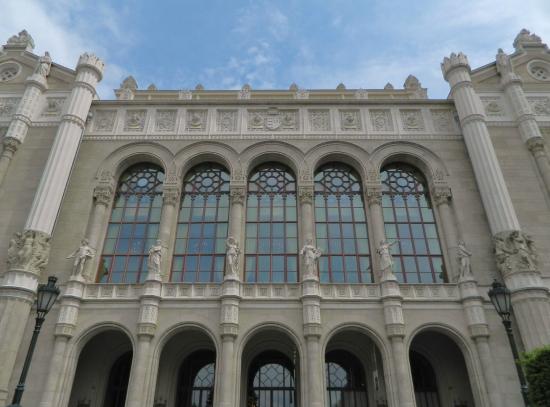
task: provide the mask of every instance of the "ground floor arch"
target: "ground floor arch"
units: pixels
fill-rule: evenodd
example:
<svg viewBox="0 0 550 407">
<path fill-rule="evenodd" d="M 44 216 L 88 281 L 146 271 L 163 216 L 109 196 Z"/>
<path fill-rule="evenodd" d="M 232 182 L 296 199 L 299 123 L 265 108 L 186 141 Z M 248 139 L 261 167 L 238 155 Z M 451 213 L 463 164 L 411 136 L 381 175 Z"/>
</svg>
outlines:
<svg viewBox="0 0 550 407">
<path fill-rule="evenodd" d="M 462 350 L 452 338 L 441 332 L 433 330 L 424 330 L 413 337 L 409 351 L 409 357 L 417 407 L 441 407 L 445 406 L 466 407 L 471 407 L 475 405 L 466 362 Z"/>
<path fill-rule="evenodd" d="M 124 407 L 125 403 L 133 356 L 132 344 L 129 337 L 122 331 L 115 329 L 108 329 L 94 335 L 83 347 L 79 355 L 69 401 L 69 407 Z"/>
</svg>

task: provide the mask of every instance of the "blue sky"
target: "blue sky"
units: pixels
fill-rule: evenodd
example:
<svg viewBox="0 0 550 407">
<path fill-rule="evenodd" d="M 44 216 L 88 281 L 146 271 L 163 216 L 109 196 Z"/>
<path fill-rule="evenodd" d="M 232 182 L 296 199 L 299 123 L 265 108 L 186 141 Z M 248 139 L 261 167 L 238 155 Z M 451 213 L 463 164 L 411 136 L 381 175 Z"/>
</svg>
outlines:
<svg viewBox="0 0 550 407">
<path fill-rule="evenodd" d="M 409 73 L 417 76 L 432 98 L 445 98 L 449 92 L 439 67 L 442 58 L 452 52 L 462 51 L 467 54 L 473 68 L 493 61 L 498 47 L 512 53 L 513 38 L 524 26 L 550 43 L 550 0 L 387 0 L 383 1 L 359 0 L 218 0 L 126 1 L 104 0 L 85 1 L 67 0 L 0 0 L 2 19 L 0 26 L 0 42 L 25 27 L 35 39 L 37 53 L 50 52 L 56 62 L 73 68 L 81 52 L 93 51 L 106 61 L 105 77 L 99 87 L 101 99 L 113 98 L 112 92 L 129 73 L 133 75 L 142 89 L 153 83 L 160 89 L 193 89 L 199 82 L 209 89 L 237 89 L 247 82 L 255 89 L 287 89 L 293 81 L 302 88 L 335 88 L 341 81 L 349 88 L 382 88 L 388 81 L 399 89 Z"/>
</svg>

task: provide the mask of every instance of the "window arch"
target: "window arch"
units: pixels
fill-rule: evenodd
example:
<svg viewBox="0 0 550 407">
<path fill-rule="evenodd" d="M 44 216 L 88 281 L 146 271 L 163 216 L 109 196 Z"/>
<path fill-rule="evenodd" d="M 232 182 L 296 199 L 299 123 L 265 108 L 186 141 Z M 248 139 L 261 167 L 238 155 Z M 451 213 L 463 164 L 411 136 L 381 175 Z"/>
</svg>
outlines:
<svg viewBox="0 0 550 407">
<path fill-rule="evenodd" d="M 147 274 L 147 257 L 148 251 L 157 238 L 162 208 L 162 187 L 165 176 L 163 171 L 159 166 L 149 163 L 141 163 L 129 167 L 122 175 L 119 180 L 102 253 L 99 269 L 98 278 L 99 282 L 124 283 L 135 283 L 144 281 Z"/>
<path fill-rule="evenodd" d="M 372 282 L 367 222 L 365 213 L 364 198 L 359 175 L 348 165 L 341 163 L 328 163 L 317 170 L 314 180 L 315 184 L 315 219 L 317 244 L 323 253 L 319 263 L 320 275 L 321 282 L 331 282 L 335 283 L 346 282 L 356 283 L 360 282 L 367 283 Z"/>
<path fill-rule="evenodd" d="M 247 282 L 297 282 L 297 220 L 296 185 L 295 176 L 288 167 L 278 163 L 271 162 L 260 165 L 253 170 L 249 178 L 248 185 L 246 231 L 245 277 Z"/>
<path fill-rule="evenodd" d="M 439 237 L 431 201 L 426 181 L 422 173 L 414 167 L 403 163 L 393 163 L 385 166 L 381 172 L 382 190 L 382 201 L 386 238 L 391 241 L 400 240 L 393 246 L 394 264 L 394 271 L 398 281 L 406 283 L 426 283 L 443 282 L 445 273 Z"/>
<path fill-rule="evenodd" d="M 274 406 L 283 407 L 295 407 L 299 404 L 296 398 L 296 390 L 294 366 L 292 362 L 284 354 L 274 351 L 267 351 L 257 356 L 250 365 L 248 379 L 248 386 L 247 405 L 252 405 L 258 407 L 270 407 Z"/>
<path fill-rule="evenodd" d="M 171 277 L 171 281 L 198 282 L 219 282 L 223 280 L 223 276 L 225 260 L 225 242 L 228 231 L 229 205 L 229 188 L 230 176 L 227 170 L 220 165 L 213 163 L 203 163 L 192 168 L 186 175 L 183 185 L 183 190 L 178 221 Z"/>
<path fill-rule="evenodd" d="M 177 402 L 177 407 L 211 407 L 213 403 L 215 372 L 215 353 L 211 351 L 198 351 L 193 353 L 185 359 L 180 369 Z"/>
<path fill-rule="evenodd" d="M 327 406 L 365 407 L 368 406 L 367 392 L 363 368 L 357 358 L 352 354 L 346 351 L 340 350 L 336 350 L 327 353 L 325 358 L 327 401 Z"/>
</svg>

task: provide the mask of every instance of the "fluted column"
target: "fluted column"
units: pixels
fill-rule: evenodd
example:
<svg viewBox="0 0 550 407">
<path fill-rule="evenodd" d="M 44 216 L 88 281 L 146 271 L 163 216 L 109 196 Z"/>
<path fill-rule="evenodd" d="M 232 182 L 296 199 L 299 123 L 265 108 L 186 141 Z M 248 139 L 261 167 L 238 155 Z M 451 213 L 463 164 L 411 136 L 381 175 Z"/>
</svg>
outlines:
<svg viewBox="0 0 550 407">
<path fill-rule="evenodd" d="M 178 205 L 180 202 L 180 187 L 179 182 L 177 179 L 172 182 L 163 186 L 163 201 L 162 214 L 159 229 L 159 234 L 158 238 L 167 249 L 168 249 L 166 258 L 172 258 L 174 229 L 177 224 L 178 219 Z M 161 274 L 163 281 L 168 281 L 170 277 L 170 261 L 166 261 L 162 263 L 162 266 Z"/>
<path fill-rule="evenodd" d="M 305 388 L 307 392 L 307 403 L 308 407 L 323 407 L 324 385 L 323 381 L 324 361 L 324 356 L 321 352 L 320 340 L 321 332 L 321 319 L 320 306 L 321 300 L 318 276 L 314 273 L 306 273 L 302 282 L 302 292 L 303 324 L 304 334 L 306 341 L 306 377 Z"/>
<path fill-rule="evenodd" d="M 240 292 L 240 282 L 237 276 L 231 273 L 227 273 L 222 286 L 222 290 L 220 316 L 220 326 L 222 341 L 220 363 L 216 373 L 216 385 L 219 389 L 216 393 L 219 398 L 218 406 L 223 407 L 236 407 L 237 381 L 237 365 L 235 351 L 235 340 L 238 335 L 239 325 L 239 305 L 241 297 Z"/>
<path fill-rule="evenodd" d="M 521 78 L 515 73 L 509 56 L 508 56 L 500 48 L 496 58 L 496 63 L 497 69 L 500 75 L 500 82 L 513 109 L 520 134 L 523 140 L 534 157 L 539 171 L 542 177 L 548 192 L 550 192 L 550 164 L 549 157 L 544 147 L 544 141 L 534 114 L 523 90 Z"/>
<path fill-rule="evenodd" d="M 160 275 L 150 272 L 144 285 L 144 291 L 140 298 L 140 304 L 139 319 L 137 329 L 138 341 L 133 356 L 132 368 L 128 385 L 126 407 L 149 407 L 155 390 L 151 388 L 152 384 L 150 378 L 157 375 L 152 375 L 151 368 L 152 363 L 151 346 L 151 342 L 156 332 L 157 326 L 159 304 L 161 300 L 161 293 L 162 283 Z"/>
<path fill-rule="evenodd" d="M 369 235 L 372 236 L 373 242 L 373 247 L 378 247 L 381 242 L 386 240 L 382 204 L 382 188 L 380 182 L 376 183 L 370 183 L 365 185 L 365 195 L 369 210 L 370 224 L 372 228 Z M 372 255 L 371 258 L 371 270 L 380 270 L 379 260 L 378 256 Z M 373 273 L 373 278 L 375 282 L 380 282 L 381 275 L 377 273 Z"/>
<path fill-rule="evenodd" d="M 467 325 L 469 329 L 470 335 L 476 345 L 477 355 L 481 367 L 488 399 L 490 406 L 503 406 L 502 396 L 497 377 L 497 373 L 494 365 L 494 361 L 489 343 L 489 330 L 483 306 L 483 300 L 478 291 L 477 283 L 471 274 L 467 276 L 462 276 L 458 283 L 463 307 L 465 312 Z"/>
<path fill-rule="evenodd" d="M 58 319 L 55 329 L 55 333 L 54 346 L 48 368 L 46 384 L 41 398 L 40 407 L 49 407 L 58 406 L 64 391 L 68 390 L 62 388 L 61 384 L 65 375 L 68 355 L 67 352 L 67 343 L 73 337 L 83 296 L 85 284 L 83 279 L 79 276 L 72 276 L 62 297 Z"/>
<path fill-rule="evenodd" d="M 7 256 L 8 268 L 0 287 L 0 296 L 5 303 L 4 309 L 0 322 L 0 358 L 3 364 L 0 374 L 0 406 L 5 401 L 9 379 L 12 374 L 16 356 L 22 339 L 40 276 L 48 263 L 50 244 L 50 238 L 57 216 L 73 163 L 77 153 L 88 112 L 95 93 L 95 86 L 101 78 L 104 63 L 92 55 L 84 54 L 79 58 L 75 83 L 67 102 L 67 111 L 63 116 L 52 147 L 23 232 L 15 234 L 10 241 Z"/>
<path fill-rule="evenodd" d="M 24 142 L 33 118 L 37 115 L 40 104 L 41 97 L 44 91 L 48 89 L 47 78 L 50 72 L 51 60 L 47 52 L 46 55 L 40 58 L 35 70 L 33 74 L 27 78 L 25 90 L 23 96 L 11 121 L 8 129 L 3 141 L 3 151 L 0 157 L 0 185 L 2 184 L 12 159 L 21 144 Z"/>
<path fill-rule="evenodd" d="M 443 233 L 446 245 L 447 253 L 446 257 L 447 263 L 450 267 L 447 277 L 449 282 L 456 281 L 459 275 L 459 269 L 457 260 L 458 232 L 450 204 L 452 195 L 449 187 L 432 187 L 432 194 L 433 200 L 438 210 L 439 217 L 441 221 L 441 229 Z"/>
<path fill-rule="evenodd" d="M 244 247 L 243 236 L 243 232 L 245 219 L 244 216 L 246 193 L 246 187 L 244 184 L 236 183 L 233 180 L 230 187 L 230 205 L 229 228 L 228 237 L 232 237 L 235 241 L 242 252 Z M 239 264 L 239 274 L 241 278 L 244 268 L 244 256 L 241 256 Z"/>
<path fill-rule="evenodd" d="M 414 391 L 407 350 L 404 342 L 405 332 L 405 324 L 402 307 L 403 298 L 401 294 L 398 282 L 393 275 L 389 273 L 384 273 L 385 278 L 380 282 L 381 292 L 381 296 L 383 305 L 386 333 L 391 342 L 391 353 L 393 358 L 394 374 L 395 379 L 390 384 L 390 391 L 397 393 L 399 401 L 399 407 L 415 407 L 414 395 Z"/>
<path fill-rule="evenodd" d="M 467 147 L 495 244 L 495 257 L 498 268 L 512 294 L 512 300 L 517 323 L 525 346 L 528 350 L 537 347 L 550 344 L 550 304 L 548 296 L 548 290 L 544 285 L 537 267 L 535 245 L 528 235 L 522 232 L 495 152 L 489 135 L 481 102 L 471 82 L 470 69 L 466 56 L 461 53 L 453 54 L 442 63 L 442 72 L 449 83 L 462 126 L 464 139 Z"/>
</svg>

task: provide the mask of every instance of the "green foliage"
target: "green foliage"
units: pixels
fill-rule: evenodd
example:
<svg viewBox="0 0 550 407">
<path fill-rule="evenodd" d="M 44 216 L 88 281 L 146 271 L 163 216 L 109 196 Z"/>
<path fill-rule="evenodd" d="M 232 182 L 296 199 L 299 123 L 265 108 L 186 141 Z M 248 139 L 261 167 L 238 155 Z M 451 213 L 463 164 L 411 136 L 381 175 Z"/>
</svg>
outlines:
<svg viewBox="0 0 550 407">
<path fill-rule="evenodd" d="M 529 386 L 529 399 L 532 404 L 537 407 L 550 407 L 550 345 L 543 347 L 523 354 L 521 361 Z"/>
</svg>

